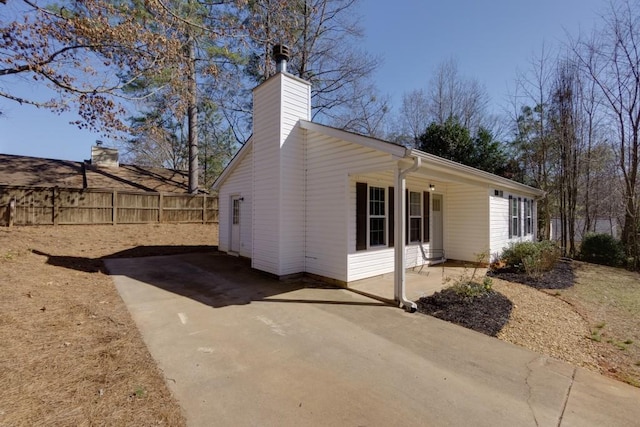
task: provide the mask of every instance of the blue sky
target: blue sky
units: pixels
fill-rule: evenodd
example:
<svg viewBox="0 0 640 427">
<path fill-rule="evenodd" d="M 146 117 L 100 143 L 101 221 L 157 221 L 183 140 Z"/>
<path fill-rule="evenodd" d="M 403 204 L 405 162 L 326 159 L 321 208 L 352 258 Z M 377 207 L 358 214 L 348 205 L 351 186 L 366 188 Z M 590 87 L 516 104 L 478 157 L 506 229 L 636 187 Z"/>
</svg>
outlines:
<svg viewBox="0 0 640 427">
<path fill-rule="evenodd" d="M 434 1 L 408 0 L 361 0 L 360 12 L 365 33 L 364 49 L 385 59 L 374 78 L 379 90 L 390 95 L 394 108 L 400 101 L 403 93 L 413 89 L 426 88 L 433 71 L 443 61 L 453 58 L 457 60 L 460 74 L 477 80 L 485 86 L 491 98 L 491 109 L 498 114 L 506 104 L 509 87 L 513 87 L 517 70 L 526 70 L 533 55 L 539 54 L 544 43 L 549 47 L 556 46 L 567 40 L 566 33 L 576 36 L 580 30 L 588 33 L 599 20 L 598 15 L 609 3 L 604 0 L 439 0 Z M 70 114 L 60 115 L 0 99 L 0 110 L 4 113 L 0 118 L 0 153 L 32 156 L 80 161 L 90 157 L 90 148 L 99 136 L 86 131 L 80 131 L 68 123 L 77 118 Z"/>
</svg>

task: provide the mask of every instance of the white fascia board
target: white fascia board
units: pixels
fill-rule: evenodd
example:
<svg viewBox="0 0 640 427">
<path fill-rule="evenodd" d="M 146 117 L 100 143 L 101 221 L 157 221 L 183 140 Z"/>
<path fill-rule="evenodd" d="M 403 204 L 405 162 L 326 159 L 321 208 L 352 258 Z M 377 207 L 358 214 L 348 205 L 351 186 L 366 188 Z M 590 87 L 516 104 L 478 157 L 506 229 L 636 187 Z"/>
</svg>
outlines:
<svg viewBox="0 0 640 427">
<path fill-rule="evenodd" d="M 252 146 L 253 136 L 251 136 L 243 146 L 236 153 L 232 159 L 214 182 L 212 188 L 218 192 L 219 188 L 226 179 L 233 171 L 249 151 L 251 144 Z"/>
<path fill-rule="evenodd" d="M 443 158 L 415 149 L 410 149 L 408 155 L 411 157 L 420 157 L 426 161 L 423 164 L 423 168 L 433 168 L 441 171 L 471 179 L 483 183 L 506 188 L 511 190 L 523 192 L 540 197 L 544 196 L 545 192 L 539 189 L 487 172 Z"/>
<path fill-rule="evenodd" d="M 406 158 L 408 150 L 404 147 L 378 139 L 361 135 L 329 126 L 319 124 L 304 120 L 300 120 L 300 126 L 302 129 L 309 130 L 342 140 L 385 152 L 399 158 Z"/>
</svg>

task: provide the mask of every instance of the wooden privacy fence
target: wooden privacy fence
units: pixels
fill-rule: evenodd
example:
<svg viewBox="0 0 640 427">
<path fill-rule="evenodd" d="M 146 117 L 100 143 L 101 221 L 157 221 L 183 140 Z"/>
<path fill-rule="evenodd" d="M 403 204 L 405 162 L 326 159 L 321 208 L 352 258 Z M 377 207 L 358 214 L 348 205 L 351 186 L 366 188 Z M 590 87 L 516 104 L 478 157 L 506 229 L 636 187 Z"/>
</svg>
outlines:
<svg viewBox="0 0 640 427">
<path fill-rule="evenodd" d="M 122 224 L 167 223 L 218 223 L 218 200 L 216 196 L 142 192 L 119 190 L 74 189 L 7 186 L 0 186 L 0 225 L 64 225 L 87 224 Z"/>
</svg>

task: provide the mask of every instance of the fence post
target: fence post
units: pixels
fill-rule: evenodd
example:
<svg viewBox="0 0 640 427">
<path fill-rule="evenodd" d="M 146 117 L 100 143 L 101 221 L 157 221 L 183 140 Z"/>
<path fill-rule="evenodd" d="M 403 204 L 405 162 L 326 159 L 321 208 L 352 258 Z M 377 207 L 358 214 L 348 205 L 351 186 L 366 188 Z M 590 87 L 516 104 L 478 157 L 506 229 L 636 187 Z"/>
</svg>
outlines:
<svg viewBox="0 0 640 427">
<path fill-rule="evenodd" d="M 159 193 L 159 205 L 158 210 L 159 208 L 158 215 L 158 222 L 161 223 L 163 222 L 163 208 L 164 200 L 163 193 Z"/>
<path fill-rule="evenodd" d="M 59 207 L 57 203 L 56 204 L 56 200 L 59 195 L 59 191 L 56 191 L 56 187 L 52 187 L 52 221 L 54 226 L 58 225 L 58 211 Z"/>
<path fill-rule="evenodd" d="M 15 214 L 16 206 L 16 201 L 15 197 L 10 200 L 9 204 L 8 217 L 8 227 L 12 227 L 14 223 Z"/>
<path fill-rule="evenodd" d="M 118 206 L 117 199 L 117 190 L 113 190 L 112 195 L 112 224 L 115 225 L 117 224 L 117 214 L 118 214 L 117 210 Z"/>
<path fill-rule="evenodd" d="M 206 194 L 203 194 L 202 197 L 202 223 L 205 224 L 206 222 Z"/>
</svg>

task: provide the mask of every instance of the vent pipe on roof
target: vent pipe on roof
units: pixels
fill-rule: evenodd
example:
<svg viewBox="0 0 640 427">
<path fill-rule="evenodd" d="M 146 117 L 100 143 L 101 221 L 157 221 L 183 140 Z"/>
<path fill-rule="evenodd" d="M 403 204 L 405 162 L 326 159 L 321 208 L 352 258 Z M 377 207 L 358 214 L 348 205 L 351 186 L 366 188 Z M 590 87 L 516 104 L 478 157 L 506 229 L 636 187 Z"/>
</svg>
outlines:
<svg viewBox="0 0 640 427">
<path fill-rule="evenodd" d="M 273 57 L 276 62 L 276 73 L 287 73 L 287 62 L 290 58 L 290 54 L 289 47 L 285 45 L 280 44 L 273 46 Z"/>
</svg>

